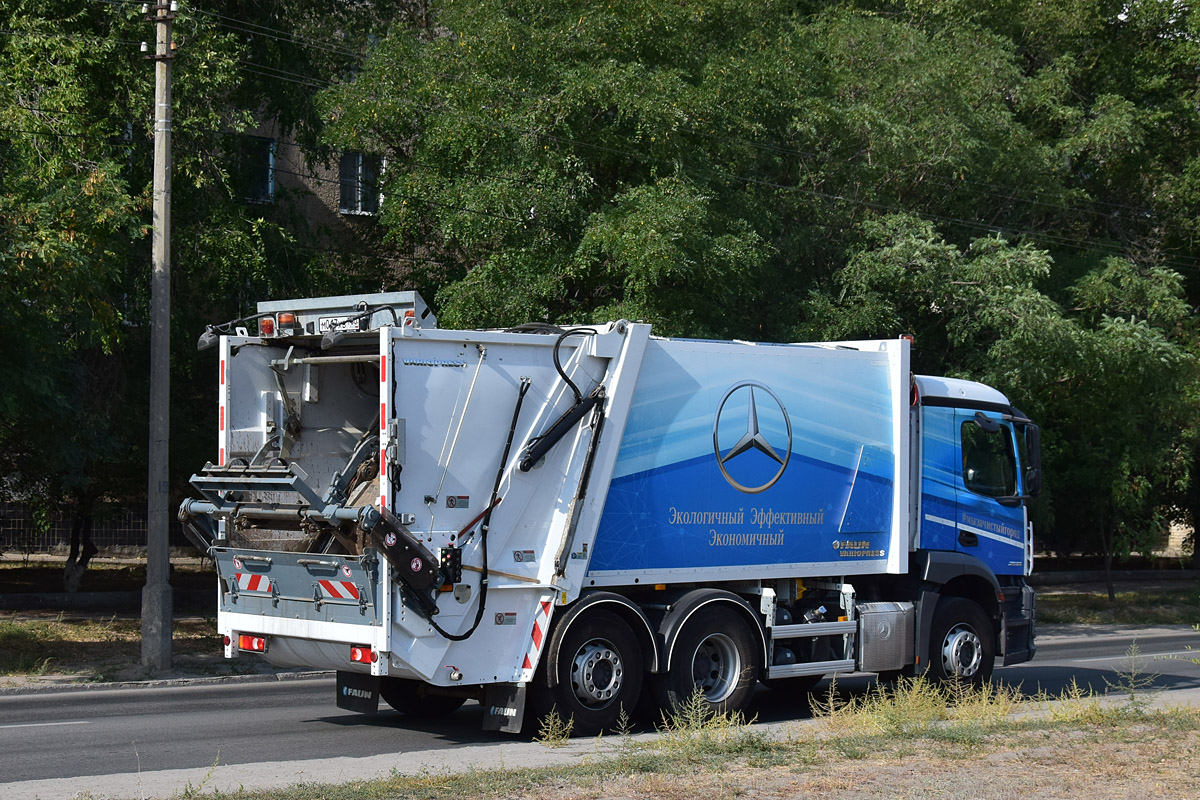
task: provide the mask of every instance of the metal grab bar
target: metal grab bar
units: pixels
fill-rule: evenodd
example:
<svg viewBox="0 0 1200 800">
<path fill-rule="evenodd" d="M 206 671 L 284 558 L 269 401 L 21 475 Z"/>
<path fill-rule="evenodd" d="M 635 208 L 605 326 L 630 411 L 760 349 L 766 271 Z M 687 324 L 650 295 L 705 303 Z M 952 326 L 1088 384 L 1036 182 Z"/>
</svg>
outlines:
<svg viewBox="0 0 1200 800">
<path fill-rule="evenodd" d="M 272 564 L 272 558 L 266 556 L 237 554 L 234 557 L 243 561 L 260 562 L 268 564 Z"/>
</svg>

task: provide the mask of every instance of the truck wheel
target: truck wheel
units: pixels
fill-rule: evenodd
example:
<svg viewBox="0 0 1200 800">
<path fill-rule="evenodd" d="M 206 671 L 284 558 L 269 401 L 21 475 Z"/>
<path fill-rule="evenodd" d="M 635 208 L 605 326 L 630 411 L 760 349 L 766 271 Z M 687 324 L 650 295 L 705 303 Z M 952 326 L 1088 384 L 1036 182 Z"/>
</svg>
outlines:
<svg viewBox="0 0 1200 800">
<path fill-rule="evenodd" d="M 560 646 L 549 650 L 557 653 L 556 663 L 547 663 L 547 669 L 556 669 L 557 686 L 544 688 L 534 695 L 535 710 L 540 717 L 554 709 L 564 721 L 573 720 L 573 732 L 587 734 L 611 728 L 618 722 L 622 709 L 632 719 L 641 692 L 644 668 L 641 649 L 632 630 L 619 616 L 607 611 L 595 611 L 584 615 L 567 628 Z"/>
<path fill-rule="evenodd" d="M 383 677 L 380 686 L 380 695 L 394 710 L 414 717 L 427 717 L 444 715 L 453 712 L 465 702 L 466 698 L 429 692 L 427 684 L 417 680 L 389 677 Z"/>
<path fill-rule="evenodd" d="M 751 698 L 761 669 L 759 648 L 744 619 L 729 607 L 717 606 L 699 611 L 685 623 L 676 639 L 669 671 L 660 679 L 657 689 L 660 705 L 665 709 L 679 709 L 697 691 L 713 713 L 729 713 L 744 710 Z"/>
<path fill-rule="evenodd" d="M 935 610 L 930 639 L 929 668 L 932 678 L 942 681 L 958 681 L 978 686 L 989 680 L 993 671 L 995 656 L 995 636 L 992 626 L 983 610 L 975 603 L 964 598 L 944 597 L 939 600 Z"/>
</svg>

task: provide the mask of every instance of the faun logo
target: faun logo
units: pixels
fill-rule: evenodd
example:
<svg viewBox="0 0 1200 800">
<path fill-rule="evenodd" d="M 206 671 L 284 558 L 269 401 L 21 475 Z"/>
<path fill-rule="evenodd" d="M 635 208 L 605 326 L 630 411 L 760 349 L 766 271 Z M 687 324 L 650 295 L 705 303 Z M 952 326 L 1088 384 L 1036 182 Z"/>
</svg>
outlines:
<svg viewBox="0 0 1200 800">
<path fill-rule="evenodd" d="M 719 469 L 729 484 L 743 493 L 759 493 L 771 487 L 783 474 L 790 460 L 792 441 L 792 430 L 787 411 L 777 396 L 765 385 L 756 381 L 744 381 L 733 386 L 719 403 L 714 419 L 713 436 L 714 451 Z M 774 422 L 781 420 L 786 430 L 786 441 L 781 437 L 772 445 L 760 429 L 760 403 L 763 416 Z M 738 458 L 754 450 L 779 466 L 764 482 L 762 470 L 753 467 L 751 458 Z M 744 419 L 734 411 L 744 402 L 747 410 Z M 721 442 L 731 440 L 736 436 L 736 441 L 726 450 L 722 449 Z M 724 413 L 728 405 L 731 412 Z"/>
</svg>

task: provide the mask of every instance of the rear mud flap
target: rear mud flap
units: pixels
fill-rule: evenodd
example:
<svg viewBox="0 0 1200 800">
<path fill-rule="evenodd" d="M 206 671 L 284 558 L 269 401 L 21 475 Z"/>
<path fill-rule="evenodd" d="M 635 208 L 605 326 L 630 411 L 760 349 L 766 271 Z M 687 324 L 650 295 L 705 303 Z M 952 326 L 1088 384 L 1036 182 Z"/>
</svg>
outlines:
<svg viewBox="0 0 1200 800">
<path fill-rule="evenodd" d="M 484 708 L 485 714 L 482 726 L 483 730 L 496 731 L 508 733 L 520 733 L 523 723 L 525 708 L 526 686 L 517 684 L 491 684 L 486 687 Z"/>
<path fill-rule="evenodd" d="M 339 670 L 336 674 L 336 704 L 338 708 L 360 713 L 373 714 L 378 712 L 380 677 L 353 672 Z"/>
</svg>

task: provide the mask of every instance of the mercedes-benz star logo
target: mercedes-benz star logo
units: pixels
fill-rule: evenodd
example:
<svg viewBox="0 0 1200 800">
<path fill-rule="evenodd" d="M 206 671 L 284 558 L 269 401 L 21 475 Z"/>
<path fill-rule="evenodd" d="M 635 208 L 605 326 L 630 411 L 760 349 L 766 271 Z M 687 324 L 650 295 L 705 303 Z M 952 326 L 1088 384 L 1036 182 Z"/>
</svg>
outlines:
<svg viewBox="0 0 1200 800">
<path fill-rule="evenodd" d="M 721 473 L 734 488 L 746 493 L 759 493 L 771 487 L 782 476 L 790 460 L 792 441 L 792 429 L 786 409 L 776 395 L 764 385 L 756 381 L 744 381 L 733 386 L 720 402 L 714 419 L 713 438 L 714 451 Z M 725 466 L 734 459 L 751 450 L 758 451 L 778 464 L 778 469 L 770 479 L 758 486 L 747 486 L 735 479 Z M 722 424 L 722 412 L 727 403 L 744 389 L 748 396 L 748 410 L 744 433 L 726 453 L 721 452 L 719 430 Z M 771 445 L 760 431 L 757 399 L 761 392 L 771 399 L 777 407 L 787 429 L 787 441 L 782 455 Z"/>
</svg>

